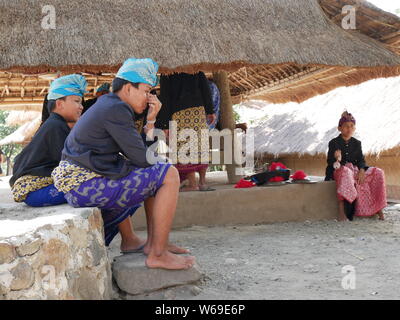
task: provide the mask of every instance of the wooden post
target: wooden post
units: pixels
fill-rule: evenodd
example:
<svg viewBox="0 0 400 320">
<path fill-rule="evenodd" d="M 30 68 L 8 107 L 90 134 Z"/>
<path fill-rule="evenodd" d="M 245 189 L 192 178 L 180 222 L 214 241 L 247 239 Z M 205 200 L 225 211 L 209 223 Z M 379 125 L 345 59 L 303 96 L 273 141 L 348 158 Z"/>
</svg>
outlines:
<svg viewBox="0 0 400 320">
<path fill-rule="evenodd" d="M 216 84 L 220 92 L 220 96 L 221 100 L 220 105 L 220 123 L 221 129 L 230 129 L 234 134 L 235 127 L 235 123 L 233 109 L 232 101 L 230 93 L 230 89 L 229 85 L 228 74 L 226 71 L 219 71 L 213 73 L 213 80 Z M 233 164 L 227 164 L 226 169 L 229 183 L 236 183 L 243 177 L 236 174 L 236 168 L 240 167 L 234 163 L 234 158 L 232 153 Z M 232 145 L 234 142 L 233 135 L 232 137 Z"/>
</svg>

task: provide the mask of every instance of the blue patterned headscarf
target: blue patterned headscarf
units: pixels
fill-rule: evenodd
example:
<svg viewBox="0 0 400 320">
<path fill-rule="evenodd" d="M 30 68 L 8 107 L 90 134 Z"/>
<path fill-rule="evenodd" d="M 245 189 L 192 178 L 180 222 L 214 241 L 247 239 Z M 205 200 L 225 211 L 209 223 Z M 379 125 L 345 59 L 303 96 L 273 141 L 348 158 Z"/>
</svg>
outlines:
<svg viewBox="0 0 400 320">
<path fill-rule="evenodd" d="M 50 100 L 56 100 L 63 97 L 67 96 L 76 95 L 82 97 L 86 91 L 87 82 L 84 76 L 76 74 L 72 74 L 55 79 L 51 84 L 49 89 L 49 93 L 47 99 Z"/>
<path fill-rule="evenodd" d="M 157 78 L 158 64 L 150 58 L 140 59 L 132 58 L 128 58 L 123 64 L 119 70 L 116 77 L 126 80 L 133 83 L 145 83 L 151 86 L 155 86 L 157 83 Z"/>
<path fill-rule="evenodd" d="M 95 91 L 98 92 L 109 92 L 110 90 L 110 83 L 104 83 Z"/>
</svg>

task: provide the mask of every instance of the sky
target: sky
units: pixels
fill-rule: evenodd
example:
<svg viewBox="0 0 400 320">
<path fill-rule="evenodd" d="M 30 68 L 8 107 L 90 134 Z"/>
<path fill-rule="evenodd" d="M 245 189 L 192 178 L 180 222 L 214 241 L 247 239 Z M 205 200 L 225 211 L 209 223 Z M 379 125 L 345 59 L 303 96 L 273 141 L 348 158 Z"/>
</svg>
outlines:
<svg viewBox="0 0 400 320">
<path fill-rule="evenodd" d="M 369 2 L 380 8 L 384 10 L 392 13 L 396 13 L 395 11 L 396 9 L 400 9 L 400 0 L 368 0 L 368 2 Z M 397 15 L 399 15 L 400 16 L 399 12 Z"/>
</svg>

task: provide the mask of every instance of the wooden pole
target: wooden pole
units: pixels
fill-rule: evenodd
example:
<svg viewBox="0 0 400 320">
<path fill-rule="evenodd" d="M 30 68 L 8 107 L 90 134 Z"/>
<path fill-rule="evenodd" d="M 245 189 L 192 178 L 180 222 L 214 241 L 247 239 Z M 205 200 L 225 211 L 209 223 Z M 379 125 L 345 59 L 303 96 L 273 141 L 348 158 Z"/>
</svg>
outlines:
<svg viewBox="0 0 400 320">
<path fill-rule="evenodd" d="M 221 129 L 230 129 L 233 134 L 235 129 L 235 124 L 233 108 L 232 101 L 230 93 L 228 74 L 226 71 L 219 71 L 213 73 L 213 80 L 216 84 L 220 92 L 221 103 L 220 104 L 220 123 Z M 236 174 L 236 168 L 239 168 L 239 166 L 233 163 L 234 164 L 227 164 L 226 169 L 229 183 L 236 183 L 243 177 Z M 234 139 L 232 139 L 232 151 L 233 147 Z M 233 153 L 231 158 L 234 159 Z"/>
</svg>

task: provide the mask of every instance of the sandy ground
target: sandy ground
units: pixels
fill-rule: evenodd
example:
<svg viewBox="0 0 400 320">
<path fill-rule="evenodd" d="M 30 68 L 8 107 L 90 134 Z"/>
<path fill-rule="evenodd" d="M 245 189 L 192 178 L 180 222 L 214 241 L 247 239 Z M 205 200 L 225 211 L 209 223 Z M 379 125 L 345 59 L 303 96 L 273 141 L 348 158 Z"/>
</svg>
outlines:
<svg viewBox="0 0 400 320">
<path fill-rule="evenodd" d="M 400 242 L 400 205 L 392 205 L 385 210 L 386 220 L 381 222 L 376 219 L 358 219 L 352 222 L 342 223 L 335 221 L 329 221 L 226 227 L 193 227 L 172 231 L 171 240 L 190 249 L 197 259 L 198 263 L 206 276 L 204 281 L 195 287 L 177 288 L 154 295 L 140 298 L 155 299 L 204 299 L 208 300 L 229 299 L 379 299 L 400 299 L 400 259 L 398 255 Z M 343 289 L 342 284 L 342 277 L 355 275 L 355 289 Z M 115 239 L 110 248 L 112 256 L 119 255 L 119 239 Z M 351 274 L 342 273 L 342 268 L 349 265 L 355 269 Z M 145 232 L 137 232 L 144 238 Z"/>
<path fill-rule="evenodd" d="M 385 210 L 386 220 L 381 222 L 376 219 L 358 219 L 352 222 L 342 223 L 335 221 L 329 221 L 294 223 L 280 223 L 264 225 L 247 225 L 232 227 L 202 227 L 198 226 L 172 231 L 170 239 L 179 245 L 188 247 L 196 257 L 198 263 L 205 275 L 205 279 L 200 284 L 167 290 L 144 298 L 159 299 L 204 299 L 208 300 L 231 299 L 400 299 L 400 259 L 398 255 L 400 243 L 400 204 L 392 204 Z M 341 271 L 344 266 L 353 266 L 355 276 L 355 289 L 342 289 L 342 279 L 347 275 Z M 0 202 L 12 202 L 5 176 L 0 179 Z M 110 257 L 119 255 L 120 238 L 116 237 L 110 247 Z M 146 237 L 145 232 L 139 231 L 140 237 Z"/>
</svg>

